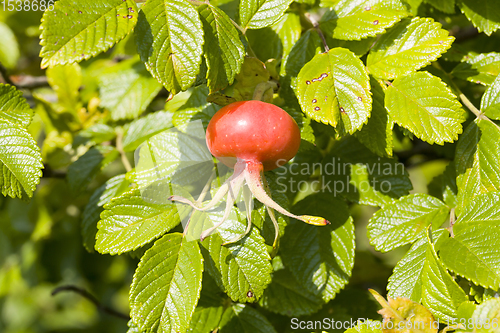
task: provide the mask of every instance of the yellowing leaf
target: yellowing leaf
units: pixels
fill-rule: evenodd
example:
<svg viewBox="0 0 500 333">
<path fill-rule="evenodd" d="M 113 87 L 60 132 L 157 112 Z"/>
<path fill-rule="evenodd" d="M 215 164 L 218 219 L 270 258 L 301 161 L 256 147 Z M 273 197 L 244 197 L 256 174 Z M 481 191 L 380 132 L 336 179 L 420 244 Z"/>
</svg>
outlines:
<svg viewBox="0 0 500 333">
<path fill-rule="evenodd" d="M 270 79 L 270 75 L 265 66 L 259 59 L 252 57 L 246 57 L 243 63 L 240 73 L 236 77 L 237 82 L 234 86 L 234 98 L 239 101 L 242 100 L 248 100 L 252 99 L 255 88 L 259 83 L 265 82 Z"/>
<path fill-rule="evenodd" d="M 368 289 L 383 308 L 377 312 L 383 316 L 383 333 L 437 333 L 438 325 L 430 311 L 420 304 L 412 301 L 408 298 L 398 297 L 394 299 L 388 297 L 387 301 L 379 294 L 375 290 Z"/>
</svg>

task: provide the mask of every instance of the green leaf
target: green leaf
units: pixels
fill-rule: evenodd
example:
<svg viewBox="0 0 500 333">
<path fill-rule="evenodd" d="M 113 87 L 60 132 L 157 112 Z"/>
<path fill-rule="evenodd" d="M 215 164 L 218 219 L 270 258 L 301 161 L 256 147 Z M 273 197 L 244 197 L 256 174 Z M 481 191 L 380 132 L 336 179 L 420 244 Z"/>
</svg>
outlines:
<svg viewBox="0 0 500 333">
<path fill-rule="evenodd" d="M 316 55 L 322 53 L 322 43 L 320 38 L 316 31 L 312 29 L 305 32 L 300 38 L 293 46 L 288 57 L 282 64 L 281 75 L 287 75 L 293 78 L 297 77 L 300 71 L 304 66 L 307 63 Z M 294 83 L 292 83 L 292 87 L 296 87 Z"/>
<path fill-rule="evenodd" d="M 367 122 L 370 115 L 372 100 L 370 93 L 370 87 L 369 78 L 364 65 L 351 51 L 341 48 L 336 48 L 317 55 L 302 68 L 297 78 L 297 86 L 295 90 L 302 109 L 308 116 L 317 121 L 334 126 L 341 133 L 352 133 L 359 129 Z"/>
<path fill-rule="evenodd" d="M 31 122 L 33 116 L 33 112 L 29 106 L 21 91 L 17 90 L 14 86 L 9 85 L 0 83 L 0 117 L 9 121 L 20 125 L 25 128 L 27 128 Z"/>
<path fill-rule="evenodd" d="M 431 5 L 437 9 L 445 13 L 452 14 L 456 13 L 455 12 L 455 0 L 427 0 L 423 1 Z"/>
<path fill-rule="evenodd" d="M 462 211 L 453 227 L 453 232 L 454 236 L 447 239 L 439 248 L 441 259 L 448 269 L 486 288 L 490 288 L 496 290 L 500 288 L 500 254 L 498 250 L 498 244 L 500 244 L 500 232 L 498 228 L 500 221 L 500 208 L 498 204 L 500 197 L 500 193 L 490 192 L 475 197 Z"/>
<path fill-rule="evenodd" d="M 0 22 L 0 36 L 3 36 L 0 40 L 0 62 L 5 68 L 10 69 L 15 68 L 20 55 L 18 42 L 13 32 L 9 27 L 9 26 L 2 22 Z"/>
<path fill-rule="evenodd" d="M 477 307 L 473 314 L 472 318 L 473 327 L 468 326 L 467 328 L 475 332 L 482 333 L 497 333 L 500 331 L 499 327 L 500 309 L 500 298 L 493 298 L 477 306 Z"/>
<path fill-rule="evenodd" d="M 433 178 L 433 179 L 428 185 L 428 190 L 429 194 L 434 196 L 446 203 L 450 207 L 457 207 L 457 193 L 458 191 L 456 181 L 456 175 L 455 166 L 454 162 L 450 162 L 446 167 L 443 173 Z"/>
<path fill-rule="evenodd" d="M 433 21 L 431 18 L 416 18 L 403 20 L 379 39 L 372 48 L 368 55 L 367 62 L 368 71 L 377 78 L 388 79 L 393 79 L 417 70 L 434 61 L 449 49 L 455 37 L 449 37 L 447 30 L 441 29 L 441 24 Z"/>
<path fill-rule="evenodd" d="M 82 81 L 81 69 L 79 65 L 75 63 L 76 64 L 61 65 L 50 67 L 46 72 L 48 82 L 57 94 L 58 101 L 66 110 L 75 111 L 79 96 L 79 91 Z"/>
<path fill-rule="evenodd" d="M 352 202 L 356 202 L 360 204 L 376 206 L 384 206 L 392 202 L 399 197 L 407 195 L 412 188 L 408 173 L 402 163 L 398 163 L 396 159 L 380 157 L 373 153 L 353 137 L 347 137 L 336 144 L 330 153 L 323 158 L 321 175 L 324 183 L 322 191 L 327 191 L 336 195 L 341 195 Z"/>
<path fill-rule="evenodd" d="M 162 132 L 150 138 L 141 145 L 136 152 L 136 162 L 135 169 L 127 176 L 140 186 L 142 186 L 165 179 L 170 179 L 171 182 L 182 186 L 188 185 L 210 176 L 214 167 L 213 157 L 207 148 L 205 138 L 205 133 L 200 122 L 192 122 L 184 129 L 185 133 L 173 129 Z M 158 202 L 166 202 L 168 197 L 161 193 L 158 196 L 153 193 L 154 198 L 151 199 Z"/>
<path fill-rule="evenodd" d="M 487 89 L 483 95 L 481 101 L 481 111 L 488 117 L 493 119 L 500 120 L 500 75 L 498 75 L 493 83 Z"/>
<path fill-rule="evenodd" d="M 260 303 L 263 307 L 270 311 L 290 317 L 302 316 L 311 314 L 319 310 L 319 308 L 323 305 L 323 301 L 321 297 L 310 292 L 302 286 L 288 269 L 282 269 L 273 273 L 273 278 L 271 283 L 266 289 Z"/>
<path fill-rule="evenodd" d="M 220 291 L 209 275 L 203 275 L 203 287 L 201 292 L 201 296 L 191 320 L 188 332 L 198 333 L 199 332 L 212 332 L 218 327 L 224 311 L 224 308 L 222 302 L 223 299 L 219 296 Z M 209 286 L 211 290 L 207 290 L 207 284 L 210 282 Z"/>
<path fill-rule="evenodd" d="M 291 107 L 298 107 L 297 99 L 292 89 L 296 89 L 297 77 L 300 71 L 304 66 L 307 63 L 316 55 L 322 53 L 322 43 L 320 37 L 315 29 L 308 29 L 293 46 L 288 57 L 283 60 L 280 71 L 280 75 L 284 77 L 280 81 L 281 87 L 279 91 L 281 97 L 285 99 Z"/>
<path fill-rule="evenodd" d="M 26 195 L 31 198 L 35 189 L 41 178 L 43 165 L 40 151 L 34 140 L 25 128 L 8 120 L 0 118 L 0 166 L 1 170 L 0 181 L 0 186 L 2 190 L 2 194 L 14 198 L 24 198 Z"/>
<path fill-rule="evenodd" d="M 392 156 L 393 146 L 393 141 L 392 132 L 394 124 L 384 105 L 385 93 L 381 85 L 372 77 L 370 77 L 370 81 L 373 101 L 371 115 L 367 124 L 364 125 L 360 131 L 355 133 L 357 139 L 374 153 L 380 156 Z"/>
<path fill-rule="evenodd" d="M 201 19 L 203 25 L 205 41 L 204 46 L 204 56 L 207 64 L 208 70 L 207 74 L 208 84 L 211 93 L 221 90 L 232 84 L 237 73 L 239 72 L 244 59 L 245 49 L 239 37 L 239 33 L 232 23 L 230 18 L 219 8 L 209 4 L 198 7 Z"/>
<path fill-rule="evenodd" d="M 220 333 L 232 333 L 236 332 L 247 333 L 276 333 L 276 331 L 266 318 L 256 310 L 249 306 L 242 304 L 234 304 L 225 310 L 220 325 Z"/>
<path fill-rule="evenodd" d="M 40 44 L 42 48 L 39 55 L 42 59 L 41 67 L 44 68 L 58 64 L 62 65 L 88 59 L 110 48 L 116 43 L 125 37 L 134 27 L 137 21 L 137 6 L 133 0 L 107 0 L 103 1 L 75 0 L 59 0 L 54 5 L 54 9 L 45 11 L 42 19 L 41 28 Z"/>
<path fill-rule="evenodd" d="M 405 297 L 410 299 L 415 302 L 420 303 L 422 299 L 423 287 L 423 282 L 424 267 L 429 265 L 428 261 L 427 250 L 430 245 L 427 239 L 427 231 L 425 230 L 420 233 L 419 238 L 411 247 L 401 260 L 397 264 L 392 274 L 389 278 L 389 282 L 387 287 L 389 296 L 393 298 L 400 297 Z M 438 229 L 431 234 L 437 248 L 448 234 L 445 229 Z"/>
<path fill-rule="evenodd" d="M 500 8 L 496 0 L 483 0 L 479 2 L 472 0 L 459 0 L 458 5 L 467 18 L 471 21 L 473 25 L 477 28 L 479 32 L 483 32 L 489 36 L 494 32 L 500 28 Z"/>
<path fill-rule="evenodd" d="M 211 235 L 201 243 L 202 250 L 206 263 L 207 270 L 217 283 L 221 289 L 225 291 L 234 302 L 254 302 L 262 296 L 264 290 L 271 281 L 272 267 L 270 263 L 270 258 L 263 240 L 256 228 L 252 228 L 249 234 L 238 242 L 227 245 L 222 244 L 245 232 L 245 224 L 238 219 L 236 211 L 234 209 L 228 220 L 218 228 L 216 233 Z M 202 219 L 197 220 L 197 224 L 205 230 L 221 220 L 224 211 L 203 214 Z"/>
<path fill-rule="evenodd" d="M 398 0 L 386 1 L 388 0 L 360 0 L 356 1 L 348 0 L 340 0 L 335 3 L 332 9 L 326 12 L 322 17 L 320 21 L 320 29 L 333 38 L 344 40 L 360 40 L 367 37 L 372 37 L 384 33 L 386 29 L 392 26 L 402 18 L 408 16 L 405 6 Z"/>
<path fill-rule="evenodd" d="M 325 226 L 314 226 L 306 224 L 300 221 L 292 220 L 285 230 L 285 234 L 282 240 L 281 256 L 284 264 L 292 273 L 300 285 L 309 292 L 320 297 L 326 302 L 334 298 L 337 293 L 347 284 L 353 267 L 354 259 L 355 236 L 353 223 L 346 204 L 342 201 L 327 195 L 310 195 L 295 205 L 293 211 L 300 214 L 306 213 L 326 218 L 332 224 Z M 335 210 L 330 209 L 335 206 Z"/>
<path fill-rule="evenodd" d="M 74 138 L 73 143 L 73 147 L 78 147 L 78 146 L 87 144 L 90 145 L 94 145 L 113 140 L 116 136 L 115 128 L 107 125 L 98 123 L 78 132 L 78 135 Z"/>
<path fill-rule="evenodd" d="M 99 170 L 103 169 L 106 165 L 115 160 L 118 155 L 118 151 L 112 146 L 97 146 L 90 149 L 69 166 L 67 176 L 69 185 L 71 190 L 76 193 L 77 192 L 84 189 L 92 180 Z"/>
<path fill-rule="evenodd" d="M 159 204 L 146 201 L 142 195 L 140 189 L 136 188 L 112 200 L 104 206 L 105 210 L 101 213 L 96 240 L 96 250 L 101 253 L 118 254 L 134 250 L 148 243 L 152 240 L 162 235 L 176 226 L 180 223 L 180 217 L 175 203 L 168 201 L 164 204 Z M 167 197 L 171 194 L 169 190 L 165 189 Z M 163 185 L 168 187 L 168 183 Z"/>
<path fill-rule="evenodd" d="M 145 117 L 132 121 L 123 138 L 123 148 L 126 152 L 135 150 L 142 142 L 163 131 L 173 127 L 172 120 L 172 113 L 170 112 L 159 111 L 149 114 Z"/>
<path fill-rule="evenodd" d="M 476 303 L 472 301 L 466 301 L 462 303 L 461 303 L 457 310 L 457 317 L 458 321 L 463 320 L 465 319 L 466 321 L 471 318 L 474 312 L 477 307 Z"/>
<path fill-rule="evenodd" d="M 370 240 L 370 244 L 374 246 L 377 251 L 387 252 L 406 244 L 412 243 L 418 238 L 422 231 L 432 224 L 433 228 L 439 228 L 446 220 L 449 213 L 449 208 L 443 202 L 438 199 L 423 193 L 409 195 L 401 198 L 396 202 L 387 205 L 383 208 L 375 213 L 369 222 L 368 229 L 368 236 Z"/>
<path fill-rule="evenodd" d="M 423 1 L 424 0 L 403 0 L 409 11 L 412 15 L 417 16 L 419 8 L 421 5 Z"/>
<path fill-rule="evenodd" d="M 458 65 L 453 69 L 452 74 L 457 77 L 475 83 L 485 85 L 490 85 L 500 73 L 500 53 L 490 52 L 492 53 L 487 53 L 477 54 L 471 53 L 466 57 L 466 61 Z"/>
<path fill-rule="evenodd" d="M 257 29 L 266 27 L 271 25 L 281 18 L 283 14 L 293 0 L 240 0 L 239 12 L 240 24 L 245 29 Z"/>
<path fill-rule="evenodd" d="M 223 306 L 217 307 L 197 307 L 193 315 L 191 323 L 188 332 L 195 332 L 193 333 L 202 332 L 211 332 L 215 330 L 218 326 L 223 314 Z"/>
<path fill-rule="evenodd" d="M 288 57 L 292 48 L 301 36 L 302 27 L 300 21 L 300 16 L 295 12 L 288 12 L 283 15 L 284 16 L 271 27 L 278 35 L 281 42 L 282 47 L 282 69 L 284 68 L 283 64 L 285 64 Z"/>
<path fill-rule="evenodd" d="M 392 119 L 401 126 L 407 129 L 420 139 L 432 144 L 436 143 L 441 145 L 445 142 L 452 142 L 458 139 L 458 135 L 463 132 L 461 124 L 465 121 L 465 112 L 454 95 L 444 82 L 427 72 L 417 72 L 396 79 L 386 90 L 385 103 L 387 109 Z"/>
<path fill-rule="evenodd" d="M 427 309 L 431 311 L 434 316 L 442 320 L 451 322 L 457 318 L 457 310 L 460 304 L 469 299 L 465 293 L 449 274 L 437 256 L 434 245 L 428 237 L 428 244 L 426 252 L 426 264 L 423 270 L 422 279 L 423 283 L 422 288 L 422 303 Z M 441 245 L 446 244 L 445 239 Z"/>
<path fill-rule="evenodd" d="M 101 103 L 102 106 L 109 109 L 113 120 L 136 118 L 144 111 L 161 89 L 162 87 L 146 70 L 143 64 L 139 60 L 133 59 L 129 59 L 109 68 L 99 77 L 99 84 Z"/>
<path fill-rule="evenodd" d="M 500 129 L 494 124 L 488 121 L 479 119 L 474 121 L 468 126 L 458 142 L 455 155 L 455 161 L 457 177 L 458 197 L 458 208 L 466 205 L 469 200 L 482 193 L 493 191 L 500 191 Z"/>
<path fill-rule="evenodd" d="M 110 179 L 104 184 L 95 190 L 91 196 L 82 214 L 81 232 L 83 240 L 83 244 L 88 252 L 93 252 L 95 246 L 97 229 L 97 225 L 100 218 L 100 214 L 103 210 L 103 206 L 109 202 L 113 198 L 125 192 L 129 186 L 129 182 L 125 179 L 125 175 L 123 174 L 114 177 Z"/>
<path fill-rule="evenodd" d="M 372 37 L 359 40 L 347 40 L 335 39 L 327 35 L 325 36 L 328 46 L 331 48 L 342 47 L 348 49 L 354 53 L 359 59 L 368 52 L 376 41 L 376 37 Z"/>
<path fill-rule="evenodd" d="M 187 0 L 149 0 L 142 6 L 135 34 L 138 52 L 150 73 L 173 94 L 188 88 L 193 84 L 200 69 L 203 49 L 203 29 L 198 13 Z"/>
<path fill-rule="evenodd" d="M 189 242 L 178 233 L 166 235 L 155 243 L 142 257 L 134 276 L 130 292 L 131 317 L 141 330 L 149 332 L 186 332 L 192 317 L 200 295 L 202 281 L 203 259 L 197 242 Z"/>
</svg>

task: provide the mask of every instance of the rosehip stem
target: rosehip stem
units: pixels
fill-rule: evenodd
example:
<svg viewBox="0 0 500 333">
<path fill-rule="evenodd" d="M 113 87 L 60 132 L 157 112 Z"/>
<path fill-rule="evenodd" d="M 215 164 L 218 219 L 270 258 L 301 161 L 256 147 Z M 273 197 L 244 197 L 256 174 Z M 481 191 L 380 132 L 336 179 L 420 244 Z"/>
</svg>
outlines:
<svg viewBox="0 0 500 333">
<path fill-rule="evenodd" d="M 197 202 L 193 202 L 190 200 L 180 196 L 174 195 L 167 200 L 176 201 L 189 205 L 193 208 L 199 211 L 204 211 L 209 210 L 215 207 L 223 198 L 227 194 L 230 189 L 230 185 L 231 181 L 237 178 L 242 174 L 244 165 L 240 168 L 235 167 L 235 171 L 227 181 L 223 183 L 210 202 L 204 207 L 200 207 L 200 204 Z M 210 184 L 211 180 L 207 183 Z"/>
<path fill-rule="evenodd" d="M 251 191 L 256 198 L 265 205 L 277 211 L 282 214 L 302 221 L 309 224 L 320 226 L 327 225 L 331 223 L 325 219 L 321 217 L 305 215 L 298 216 L 293 214 L 289 212 L 283 208 L 272 199 L 266 192 L 263 188 L 261 177 L 263 174 L 263 167 L 262 163 L 256 162 L 248 162 L 244 171 L 245 179 Z"/>
</svg>

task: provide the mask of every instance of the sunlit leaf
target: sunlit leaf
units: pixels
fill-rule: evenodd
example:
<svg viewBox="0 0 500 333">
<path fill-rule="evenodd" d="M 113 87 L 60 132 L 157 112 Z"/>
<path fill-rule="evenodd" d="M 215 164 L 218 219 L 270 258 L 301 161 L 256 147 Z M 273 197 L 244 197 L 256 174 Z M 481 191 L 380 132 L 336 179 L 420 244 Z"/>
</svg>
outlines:
<svg viewBox="0 0 500 333">
<path fill-rule="evenodd" d="M 453 227 L 453 232 L 454 236 L 445 240 L 439 249 L 441 259 L 448 269 L 484 287 L 496 290 L 500 288 L 500 254 L 498 251 L 498 244 L 500 244 L 500 232 L 498 228 L 500 220 L 500 208 L 498 204 L 500 197 L 498 192 L 489 192 L 475 197 L 465 206 Z"/>
<path fill-rule="evenodd" d="M 500 129 L 494 124 L 485 120 L 476 120 L 468 126 L 459 141 L 456 149 L 455 160 L 457 179 L 458 195 L 457 199 L 459 208 L 463 207 L 469 201 L 479 194 L 494 191 L 500 191 Z"/>
<path fill-rule="evenodd" d="M 450 37 L 448 31 L 441 28 L 441 24 L 429 18 L 420 18 L 416 17 L 412 19 L 405 19 L 392 28 L 377 41 L 368 55 L 367 62 L 368 71 L 377 78 L 388 79 L 393 79 L 417 70 L 434 61 L 442 55 L 451 45 L 455 37 Z"/>
<path fill-rule="evenodd" d="M 94 251 L 97 229 L 97 224 L 100 218 L 100 214 L 103 210 L 103 206 L 109 202 L 113 198 L 125 192 L 129 185 L 129 182 L 125 179 L 125 175 L 123 174 L 114 177 L 110 179 L 104 184 L 94 191 L 83 211 L 82 216 L 81 231 L 85 248 L 90 252 Z"/>
<path fill-rule="evenodd" d="M 457 311 L 460 304 L 469 299 L 465 293 L 450 275 L 439 258 L 436 253 L 435 246 L 428 237 L 428 245 L 426 251 L 426 263 L 424 266 L 422 274 L 422 304 L 438 318 L 442 320 L 451 322 L 457 318 Z M 441 244 L 446 244 L 446 238 Z"/>
<path fill-rule="evenodd" d="M 203 259 L 197 242 L 188 242 L 178 233 L 166 235 L 155 243 L 153 247 L 148 250 L 142 258 L 135 273 L 130 292 L 131 317 L 142 331 L 175 332 L 186 332 L 200 295 L 203 269 Z"/>
<path fill-rule="evenodd" d="M 209 4 L 198 7 L 198 11 L 200 14 L 203 25 L 205 42 L 204 45 L 204 56 L 206 60 L 208 69 L 207 76 L 209 89 L 211 93 L 223 89 L 232 84 L 237 73 L 239 72 L 244 59 L 245 50 L 243 45 L 239 38 L 239 34 L 227 15 L 219 8 Z"/>
<path fill-rule="evenodd" d="M 276 22 L 283 14 L 291 2 L 291 0 L 241 0 L 239 8 L 239 13 L 240 23 L 243 28 L 257 29 L 266 27 Z"/>
<path fill-rule="evenodd" d="M 82 81 L 81 69 L 79 65 L 75 63 L 76 64 L 70 64 L 59 66 L 53 66 L 46 71 L 47 78 L 48 82 L 57 94 L 58 102 L 68 110 L 75 111 L 79 95 L 79 91 Z"/>
<path fill-rule="evenodd" d="M 334 126 L 341 133 L 352 133 L 359 129 L 367 122 L 370 115 L 372 100 L 370 92 L 369 78 L 364 65 L 351 51 L 341 48 L 335 48 L 326 53 L 318 54 L 302 68 L 297 78 L 296 94 L 299 100 L 302 109 L 308 116 L 317 121 Z"/>
<path fill-rule="evenodd" d="M 145 117 L 132 121 L 129 126 L 126 133 L 123 138 L 123 149 L 126 151 L 132 151 L 135 149 L 144 141 L 160 132 L 173 127 L 172 120 L 173 114 L 170 112 L 159 111 L 149 114 Z"/>
<path fill-rule="evenodd" d="M 368 235 L 371 243 L 377 251 L 386 252 L 406 244 L 412 243 L 418 238 L 422 231 L 432 224 L 434 228 L 440 227 L 445 221 L 449 213 L 449 208 L 442 202 L 438 199 L 422 193 L 408 195 L 393 203 L 385 206 L 380 210 L 376 212 L 370 220 L 368 227 Z"/>
<path fill-rule="evenodd" d="M 488 117 L 493 119 L 500 120 L 500 75 L 498 75 L 495 80 L 491 85 L 485 92 L 481 100 L 481 111 Z"/>
<path fill-rule="evenodd" d="M 141 194 L 141 190 L 136 188 L 112 200 L 104 206 L 105 210 L 101 214 L 96 237 L 96 250 L 101 253 L 119 254 L 134 250 L 148 243 L 152 240 L 160 236 L 180 223 L 180 219 L 176 205 L 171 202 L 164 204 L 151 203 L 145 200 Z"/>
<path fill-rule="evenodd" d="M 500 328 L 499 324 L 500 318 L 500 298 L 493 298 L 479 305 L 474 312 L 471 321 L 475 327 L 469 327 L 472 325 L 468 325 L 467 329 L 472 329 L 476 332 L 481 333 L 496 333 L 500 332 Z"/>
<path fill-rule="evenodd" d="M 452 74 L 457 77 L 475 83 L 485 85 L 490 85 L 500 73 L 500 53 L 490 52 L 492 53 L 474 54 L 472 53 L 467 56 L 465 61 L 458 65 L 453 69 Z"/>
<path fill-rule="evenodd" d="M 411 247 L 408 251 L 398 263 L 394 269 L 393 273 L 389 278 L 389 282 L 387 288 L 389 292 L 388 295 L 393 298 L 400 296 L 408 298 L 415 302 L 422 302 L 424 267 L 429 266 L 427 254 L 427 249 L 430 245 L 427 238 L 427 230 L 421 231 L 420 237 L 417 241 L 413 243 Z M 431 234 L 435 245 L 437 248 L 448 235 L 445 229 L 438 229 Z"/>
<path fill-rule="evenodd" d="M 236 243 L 226 245 L 222 244 L 245 232 L 245 224 L 238 219 L 238 215 L 233 211 L 229 220 L 219 227 L 217 232 L 210 236 L 201 243 L 202 250 L 208 271 L 218 284 L 228 295 L 233 301 L 242 302 L 254 302 L 262 296 L 264 290 L 271 281 L 271 275 L 272 269 L 269 256 L 262 237 L 256 228 L 252 228 L 249 235 Z M 222 218 L 223 211 L 205 214 L 204 219 L 195 221 L 198 225 L 205 224 L 204 229 L 213 225 Z"/>
<path fill-rule="evenodd" d="M 392 26 L 402 18 L 408 16 L 405 6 L 398 0 L 358 0 L 354 1 L 350 0 L 340 0 L 334 4 L 332 9 L 326 12 L 322 17 L 320 23 L 320 28 L 328 35 L 336 39 L 349 40 L 359 40 L 368 37 L 372 37 L 384 33 L 386 29 Z"/>
<path fill-rule="evenodd" d="M 0 117 L 14 123 L 17 123 L 23 127 L 27 128 L 31 122 L 33 116 L 33 112 L 29 106 L 21 91 L 17 90 L 14 86 L 9 85 L 0 83 Z"/>
<path fill-rule="evenodd" d="M 59 64 L 63 65 L 88 59 L 108 49 L 127 35 L 134 27 L 137 21 L 138 10 L 134 0 L 109 0 L 99 1 L 61 0 L 55 2 L 53 10 L 46 10 L 42 18 L 40 42 L 42 46 L 40 53 L 42 60 L 42 68 Z"/>
<path fill-rule="evenodd" d="M 489 36 L 494 32 L 500 28 L 500 8 L 496 0 L 483 0 L 479 2 L 474 0 L 458 0 L 458 5 L 461 10 L 472 23 L 478 30 L 479 32 L 483 32 Z"/>
<path fill-rule="evenodd" d="M 175 94 L 190 87 L 194 82 L 199 71 L 202 59 L 203 45 L 203 33 L 202 24 L 197 11 L 187 0 L 149 0 L 141 8 L 141 12 L 135 32 L 135 36 L 138 52 L 150 73 L 172 93 Z"/>
<path fill-rule="evenodd" d="M 32 197 L 37 185 L 40 181 L 43 166 L 40 151 L 35 141 L 25 128 L 18 124 L 13 123 L 8 120 L 0 118 L 0 166 L 1 170 L 0 179 L 0 185 L 3 195 L 18 198 Z"/>
<path fill-rule="evenodd" d="M 465 112 L 462 108 L 456 97 L 446 85 L 446 84 L 436 77 L 427 72 L 418 72 L 398 78 L 387 88 L 385 98 L 385 105 L 392 119 L 401 126 L 407 129 L 421 139 L 431 144 L 436 143 L 441 145 L 445 142 L 452 142 L 458 139 L 458 135 L 462 133 L 462 124 L 465 120 Z"/>
<path fill-rule="evenodd" d="M 162 88 L 161 84 L 147 72 L 143 64 L 139 61 L 135 59 L 131 59 L 122 62 L 105 70 L 99 78 L 99 86 L 101 102 L 102 106 L 109 109 L 113 120 L 128 119 L 138 117 L 147 107 Z"/>
</svg>

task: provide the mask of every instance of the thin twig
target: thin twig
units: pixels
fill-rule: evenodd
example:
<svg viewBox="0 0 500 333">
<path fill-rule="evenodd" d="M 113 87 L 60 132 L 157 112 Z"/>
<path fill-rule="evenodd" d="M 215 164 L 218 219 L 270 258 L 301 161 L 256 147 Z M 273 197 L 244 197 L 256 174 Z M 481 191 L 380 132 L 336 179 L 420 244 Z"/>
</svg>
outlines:
<svg viewBox="0 0 500 333">
<path fill-rule="evenodd" d="M 110 308 L 102 305 L 94 296 L 87 291 L 79 287 L 72 285 L 64 285 L 66 286 L 61 286 L 57 288 L 52 291 L 51 295 L 54 296 L 61 292 L 71 291 L 76 293 L 87 299 L 95 305 L 97 309 L 107 314 L 126 320 L 130 320 L 130 317 L 127 315 Z"/>
<path fill-rule="evenodd" d="M 117 130 L 116 147 L 116 148 L 120 154 L 122 162 L 127 172 L 131 171 L 132 167 L 129 161 L 123 148 L 123 131 L 121 130 Z"/>
<path fill-rule="evenodd" d="M 55 178 L 62 179 L 66 178 L 67 174 L 66 172 L 55 170 L 52 169 L 49 165 L 45 164 L 44 163 L 43 174 L 43 178 Z"/>
<path fill-rule="evenodd" d="M 35 76 L 23 75 L 21 76 L 14 76 L 15 83 L 14 83 L 18 88 L 23 89 L 32 89 L 49 86 L 49 84 L 46 76 Z"/>
<path fill-rule="evenodd" d="M 245 29 L 244 29 L 239 25 L 232 19 L 230 18 L 231 23 L 244 35 L 245 35 L 246 31 Z"/>
<path fill-rule="evenodd" d="M 6 68 L 0 63 L 0 72 L 5 82 L 5 83 L 16 86 L 15 85 L 10 78 L 10 77 Z"/>
<path fill-rule="evenodd" d="M 16 87 L 19 89 L 33 89 L 48 86 L 48 79 L 44 76 L 36 76 L 24 75 L 14 76 L 14 80 L 8 75 L 8 71 L 0 62 L 0 73 L 5 83 Z"/>
<path fill-rule="evenodd" d="M 306 12 L 304 15 L 311 23 L 317 32 L 321 39 L 326 53 L 327 52 L 329 51 L 329 46 L 328 48 L 327 42 L 323 33 L 319 27 L 319 23 L 317 21 L 311 14 Z"/>
</svg>

